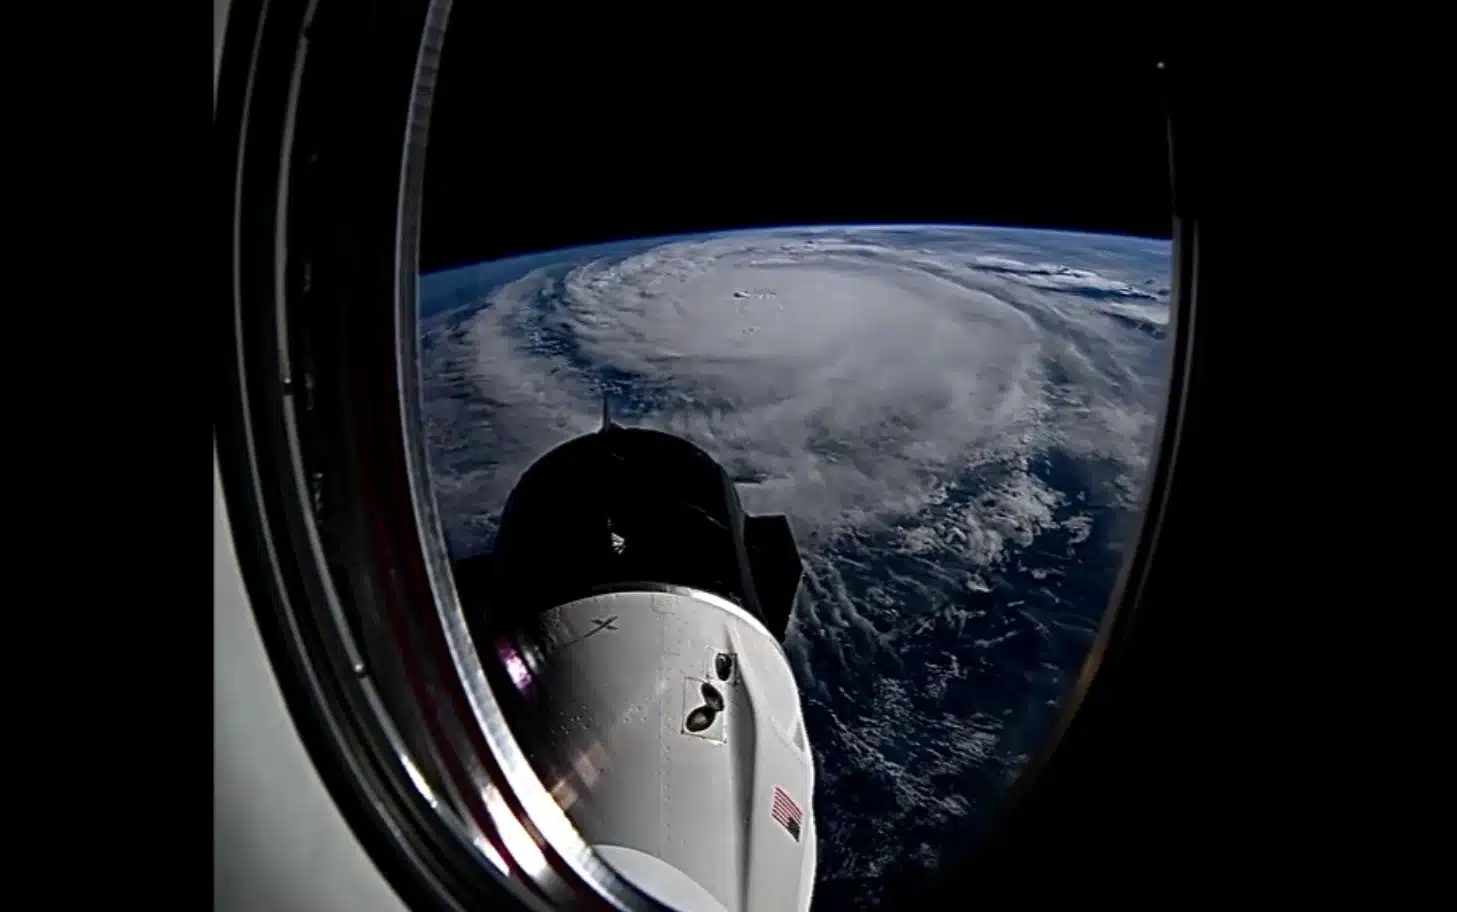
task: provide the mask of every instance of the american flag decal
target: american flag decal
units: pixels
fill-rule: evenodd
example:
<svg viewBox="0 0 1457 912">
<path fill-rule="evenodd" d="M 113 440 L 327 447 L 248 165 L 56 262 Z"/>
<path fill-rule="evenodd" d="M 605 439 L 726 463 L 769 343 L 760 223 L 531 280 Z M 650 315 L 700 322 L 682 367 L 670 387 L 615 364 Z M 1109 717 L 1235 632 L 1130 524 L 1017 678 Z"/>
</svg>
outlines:
<svg viewBox="0 0 1457 912">
<path fill-rule="evenodd" d="M 771 814 L 774 820 L 784 827 L 797 842 L 800 838 L 802 811 L 798 805 L 779 787 L 775 786 L 773 790 L 773 798 Z"/>
</svg>

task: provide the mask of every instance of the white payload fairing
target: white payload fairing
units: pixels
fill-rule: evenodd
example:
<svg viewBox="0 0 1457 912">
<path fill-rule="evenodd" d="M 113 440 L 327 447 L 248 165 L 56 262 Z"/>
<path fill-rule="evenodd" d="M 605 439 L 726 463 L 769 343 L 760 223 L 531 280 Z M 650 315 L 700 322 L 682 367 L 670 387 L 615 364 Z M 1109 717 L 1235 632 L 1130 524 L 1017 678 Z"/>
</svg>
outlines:
<svg viewBox="0 0 1457 912">
<path fill-rule="evenodd" d="M 716 462 L 699 448 L 667 433 L 614 425 L 604 412 L 603 429 L 549 451 L 525 472 L 507 502 L 494 552 L 456 563 L 457 585 L 477 627 L 477 642 L 495 644 L 506 677 L 519 695 L 511 724 L 534 766 L 599 857 L 642 891 L 683 912 L 799 912 L 809 907 L 815 873 L 814 771 L 798 688 L 781 643 L 801 576 L 800 558 L 786 517 L 744 515 L 733 482 Z"/>
</svg>

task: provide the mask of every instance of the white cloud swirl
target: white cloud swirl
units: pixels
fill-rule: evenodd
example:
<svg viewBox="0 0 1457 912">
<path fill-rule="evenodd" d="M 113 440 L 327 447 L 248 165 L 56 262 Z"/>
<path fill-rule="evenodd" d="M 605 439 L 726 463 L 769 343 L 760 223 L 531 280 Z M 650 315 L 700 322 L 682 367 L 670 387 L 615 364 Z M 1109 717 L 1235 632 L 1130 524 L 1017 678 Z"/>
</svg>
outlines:
<svg viewBox="0 0 1457 912">
<path fill-rule="evenodd" d="M 1167 315 L 1163 296 L 1087 269 L 1025 262 L 996 253 L 975 232 L 942 230 L 939 245 L 891 232 L 748 234 L 667 243 L 625 258 L 586 262 L 568 270 L 539 269 L 497 291 L 470 318 L 425 324 L 426 415 L 437 450 L 435 480 L 455 550 L 477 550 L 485 543 L 469 524 L 499 509 L 519 472 L 550 446 L 596 426 L 600 377 L 618 375 L 653 406 L 638 422 L 688 436 L 753 483 L 740 487 L 748 509 L 788 512 L 800 534 L 816 541 L 917 516 L 945 495 L 947 480 L 984 463 L 1014 464 L 1049 448 L 1103 460 L 1135 475 L 1146 457 L 1160 377 L 1140 326 L 1157 331 Z M 933 532 L 941 543 L 951 536 L 976 553 L 995 554 L 1009 521 L 964 510 L 956 525 Z M 1056 285 L 1031 287 L 1028 278 Z"/>
</svg>

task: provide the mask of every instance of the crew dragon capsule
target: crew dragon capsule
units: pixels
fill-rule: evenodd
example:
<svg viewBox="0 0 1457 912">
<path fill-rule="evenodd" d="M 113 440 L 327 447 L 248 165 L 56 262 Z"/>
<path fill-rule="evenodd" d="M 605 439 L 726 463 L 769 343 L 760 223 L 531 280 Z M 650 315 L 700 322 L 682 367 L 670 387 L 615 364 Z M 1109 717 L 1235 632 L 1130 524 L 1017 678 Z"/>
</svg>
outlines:
<svg viewBox="0 0 1457 912">
<path fill-rule="evenodd" d="M 509 722 L 533 765 L 602 860 L 649 895 L 684 912 L 776 912 L 809 908 L 818 853 L 812 800 L 814 773 L 799 693 L 782 642 L 802 573 L 801 558 L 785 515 L 745 515 L 733 482 L 721 466 L 698 446 L 668 433 L 614 423 L 604 400 L 602 427 L 550 450 L 526 470 L 506 501 L 494 551 L 455 563 L 456 585 L 476 627 L 477 643 L 491 644 L 502 660 L 494 674 L 515 693 Z"/>
</svg>

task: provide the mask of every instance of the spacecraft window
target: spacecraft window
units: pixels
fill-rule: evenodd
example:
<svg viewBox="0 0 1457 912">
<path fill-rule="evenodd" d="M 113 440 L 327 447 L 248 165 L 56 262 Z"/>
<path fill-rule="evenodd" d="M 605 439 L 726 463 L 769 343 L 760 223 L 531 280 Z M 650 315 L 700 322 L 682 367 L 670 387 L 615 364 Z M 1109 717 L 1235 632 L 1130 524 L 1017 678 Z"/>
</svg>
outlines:
<svg viewBox="0 0 1457 912">
<path fill-rule="evenodd" d="M 723 695 L 710 683 L 704 682 L 701 687 L 701 692 L 706 705 L 715 712 L 723 711 L 724 705 Z"/>
<path fill-rule="evenodd" d="M 591 877 L 518 722 L 530 713 L 491 641 L 475 639 L 451 578 L 455 565 L 490 552 L 486 575 L 548 608 L 606 582 L 671 582 L 751 602 L 732 509 L 718 515 L 712 478 L 690 471 L 691 493 L 675 500 L 652 472 L 610 475 L 624 484 L 577 485 L 567 470 L 525 510 L 512 549 L 503 546 L 507 494 L 542 452 L 602 428 L 601 389 L 622 387 L 622 421 L 673 433 L 745 478 L 743 507 L 790 518 L 805 573 L 781 647 L 798 684 L 803 726 L 794 732 L 820 772 L 812 804 L 837 830 L 819 852 L 815 894 L 824 907 L 848 907 L 884 884 L 855 860 L 877 854 L 910 873 L 978 838 L 1032 758 L 1051 742 L 1065 700 L 1089 662 L 1127 546 L 1136 533 L 1167 384 L 1171 255 L 1165 211 L 1114 232 L 972 208 L 999 184 L 1022 184 L 1063 205 L 1079 160 L 1050 163 L 1062 197 L 1037 180 L 969 180 L 959 158 L 891 162 L 903 124 L 836 134 L 832 124 L 873 116 L 845 92 L 825 119 L 786 117 L 774 142 L 656 158 L 608 141 L 564 173 L 529 142 L 504 143 L 480 122 L 524 123 L 551 107 L 508 98 L 532 87 L 490 70 L 494 26 L 466 4 L 403 4 L 354 21 L 341 11 L 285 41 L 283 25 L 258 32 L 271 50 L 240 59 L 235 96 L 297 105 L 296 125 L 239 119 L 252 144 L 241 160 L 238 295 L 263 302 L 236 320 L 241 434 L 272 434 L 289 445 L 234 445 L 235 459 L 270 463 L 260 554 L 277 540 L 325 565 L 326 574 L 279 581 L 277 638 L 294 637 L 296 694 L 372 750 L 360 804 L 369 814 L 396 793 L 452 805 L 446 836 L 422 835 L 411 845 L 473 853 L 485 777 L 541 832 L 555 874 L 574 884 Z M 854 220 L 802 205 L 798 221 L 733 220 L 696 228 L 649 213 L 652 186 L 667 203 L 724 180 L 790 202 L 823 178 L 825 198 L 846 199 L 830 168 L 785 167 L 784 161 L 843 161 L 847 149 L 919 184 L 926 205 L 911 214 L 868 203 Z M 1161 123 L 1107 131 L 1108 104 L 1099 104 L 1085 134 L 1115 137 L 1157 182 L 1165 164 Z M 730 690 L 694 686 L 665 723 L 711 730 Z M 732 656 L 703 661 L 721 638 L 683 646 L 693 673 L 728 684 L 738 676 Z M 618 124 L 611 91 L 572 99 L 575 115 Z M 1062 115 L 1055 126 L 1008 158 L 1068 145 Z M 1139 196 L 1117 172 L 1080 182 L 1112 197 Z M 612 213 L 574 238 L 556 229 L 566 213 Z M 318 472 L 315 504 L 292 506 L 294 483 Z M 266 4 L 301 21 L 334 2 Z M 945 203 L 966 186 L 967 211 L 947 220 Z M 919 113 L 927 130 L 948 119 L 931 104 Z M 917 195 L 899 177 L 883 204 Z M 399 40 L 428 16 L 430 41 Z M 483 730 L 495 763 L 472 762 Z M 958 148 L 959 123 L 939 141 L 919 145 Z M 673 129 L 691 140 L 695 125 L 679 111 Z M 502 174 L 526 193 L 501 194 Z M 486 102 L 482 86 L 513 86 Z M 886 887 L 887 906 L 910 901 Z M 412 751 L 418 769 L 394 769 Z"/>
<path fill-rule="evenodd" d="M 781 644 L 801 688 L 802 723 L 791 735 L 821 773 L 813 801 L 836 831 L 819 856 L 816 890 L 826 908 L 857 908 L 867 894 L 883 892 L 886 908 L 914 903 L 856 860 L 881 855 L 893 869 L 931 873 L 937 857 L 974 846 L 1005 807 L 1023 773 L 1052 742 L 1108 616 L 1123 563 L 1137 538 L 1168 387 L 1174 256 L 1166 197 L 1134 230 L 1066 230 L 1052 222 L 985 220 L 757 224 L 691 234 L 661 232 L 475 261 L 440 256 L 419 277 L 422 338 L 442 341 L 424 350 L 420 366 L 425 411 L 442 418 L 427 426 L 440 515 L 452 550 L 471 555 L 492 546 L 482 517 L 542 450 L 601 426 L 602 388 L 612 386 L 615 424 L 671 432 L 730 469 L 744 513 L 788 517 L 803 570 Z M 704 589 L 744 605 L 754 601 L 727 519 L 716 512 L 711 483 L 691 472 L 691 492 L 676 500 L 652 473 L 636 470 L 626 440 L 609 475 L 622 483 L 593 493 L 593 515 L 561 516 L 540 543 L 549 586 L 577 590 L 605 582 L 656 581 Z M 477 153 L 469 92 L 441 101 L 432 112 L 431 160 L 458 163 L 423 198 L 424 216 L 440 238 L 465 239 L 477 223 L 452 220 Z M 1162 123 L 1130 113 L 1132 152 L 1151 167 L 1130 179 L 1157 184 L 1167 176 Z M 440 80 L 465 85 L 479 62 L 464 49 L 485 38 L 469 23 L 448 37 Z M 671 723 L 693 733 L 711 728 L 729 690 L 704 691 L 703 706 L 675 707 Z M 695 653 L 703 674 L 726 687 L 737 676 L 733 658 Z M 936 193 L 963 178 L 952 167 Z M 576 552 L 574 523 L 590 524 Z M 463 291 L 472 306 L 450 308 Z"/>
<path fill-rule="evenodd" d="M 698 733 L 708 729 L 713 723 L 716 713 L 711 707 L 699 706 L 690 712 L 685 725 L 689 732 Z"/>
</svg>

